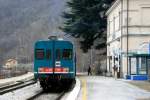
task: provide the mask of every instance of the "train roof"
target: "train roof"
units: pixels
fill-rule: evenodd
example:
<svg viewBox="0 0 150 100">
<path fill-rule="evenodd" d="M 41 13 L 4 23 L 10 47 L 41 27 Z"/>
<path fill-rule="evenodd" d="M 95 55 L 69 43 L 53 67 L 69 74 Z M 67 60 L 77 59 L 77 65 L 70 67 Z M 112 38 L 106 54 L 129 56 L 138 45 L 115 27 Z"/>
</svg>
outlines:
<svg viewBox="0 0 150 100">
<path fill-rule="evenodd" d="M 53 42 L 53 41 L 57 42 L 61 42 L 68 43 L 73 45 L 74 44 L 70 41 L 62 40 L 39 40 L 35 42 L 35 46 L 37 43 L 42 43 L 46 42 L 44 43 L 49 42 Z"/>
<path fill-rule="evenodd" d="M 48 42 L 57 41 L 60 42 L 58 41 L 63 42 L 68 42 L 73 43 L 71 41 L 63 40 L 39 40 L 35 42 Z"/>
</svg>

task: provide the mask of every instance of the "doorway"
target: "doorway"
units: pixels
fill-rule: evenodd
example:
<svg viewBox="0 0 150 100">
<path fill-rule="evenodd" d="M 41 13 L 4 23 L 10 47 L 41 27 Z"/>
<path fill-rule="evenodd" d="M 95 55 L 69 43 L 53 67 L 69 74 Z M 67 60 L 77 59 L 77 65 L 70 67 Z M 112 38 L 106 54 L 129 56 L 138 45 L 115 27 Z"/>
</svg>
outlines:
<svg viewBox="0 0 150 100">
<path fill-rule="evenodd" d="M 148 59 L 147 59 L 148 71 L 148 77 L 150 81 L 150 58 Z"/>
</svg>

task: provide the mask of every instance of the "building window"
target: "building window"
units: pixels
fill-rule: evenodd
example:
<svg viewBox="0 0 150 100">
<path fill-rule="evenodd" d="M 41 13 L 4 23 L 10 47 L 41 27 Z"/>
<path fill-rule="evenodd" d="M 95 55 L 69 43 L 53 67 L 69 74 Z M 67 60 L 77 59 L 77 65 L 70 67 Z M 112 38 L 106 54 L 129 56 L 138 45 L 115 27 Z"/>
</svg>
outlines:
<svg viewBox="0 0 150 100">
<path fill-rule="evenodd" d="M 115 19 L 115 32 L 121 30 L 119 28 L 120 20 L 118 15 Z"/>
<path fill-rule="evenodd" d="M 113 33 L 113 20 L 111 21 L 109 21 L 109 32 L 111 36 Z"/>
<path fill-rule="evenodd" d="M 150 23 L 150 16 L 149 11 L 150 13 L 150 7 L 142 7 L 141 10 L 141 22 L 142 20 L 141 24 L 144 25 L 148 25 L 149 27 Z"/>
<path fill-rule="evenodd" d="M 115 16 L 113 19 L 113 25 L 112 30 L 113 28 L 113 33 L 112 37 L 114 40 L 116 36 L 115 35 Z"/>
<path fill-rule="evenodd" d="M 113 34 L 115 34 L 115 32 L 116 26 L 115 28 L 116 24 L 116 21 L 115 23 L 116 18 L 114 16 L 113 21 Z"/>
<path fill-rule="evenodd" d="M 118 22 L 119 20 L 118 24 L 119 22 L 118 29 L 119 31 L 121 28 L 121 12 L 119 12 L 119 17 L 118 15 L 119 19 Z"/>
<path fill-rule="evenodd" d="M 107 28 L 108 38 L 110 35 L 110 21 L 108 21 L 107 24 Z"/>
<path fill-rule="evenodd" d="M 136 57 L 132 57 L 134 58 L 130 58 L 130 62 L 131 66 L 130 64 L 131 70 L 130 68 L 131 72 L 132 75 L 137 74 L 137 61 Z"/>
<path fill-rule="evenodd" d="M 146 57 L 141 57 L 139 60 L 139 67 L 138 71 L 139 69 L 139 74 L 146 74 L 146 65 L 147 67 Z"/>
</svg>

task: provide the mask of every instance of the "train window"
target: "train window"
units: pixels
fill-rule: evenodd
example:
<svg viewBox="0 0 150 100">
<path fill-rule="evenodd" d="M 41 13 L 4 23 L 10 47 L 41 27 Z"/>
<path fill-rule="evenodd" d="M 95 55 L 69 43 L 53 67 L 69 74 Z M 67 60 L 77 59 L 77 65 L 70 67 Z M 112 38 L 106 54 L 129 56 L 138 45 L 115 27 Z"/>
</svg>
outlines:
<svg viewBox="0 0 150 100">
<path fill-rule="evenodd" d="M 52 50 L 48 49 L 46 51 L 46 59 L 51 59 L 51 51 Z"/>
<path fill-rule="evenodd" d="M 61 53 L 60 49 L 56 49 L 56 60 L 60 60 L 61 58 Z"/>
<path fill-rule="evenodd" d="M 71 60 L 72 58 L 72 49 L 64 49 L 63 52 L 63 59 L 67 60 Z"/>
<path fill-rule="evenodd" d="M 36 49 L 35 51 L 35 55 L 36 59 L 44 59 L 44 49 Z"/>
</svg>

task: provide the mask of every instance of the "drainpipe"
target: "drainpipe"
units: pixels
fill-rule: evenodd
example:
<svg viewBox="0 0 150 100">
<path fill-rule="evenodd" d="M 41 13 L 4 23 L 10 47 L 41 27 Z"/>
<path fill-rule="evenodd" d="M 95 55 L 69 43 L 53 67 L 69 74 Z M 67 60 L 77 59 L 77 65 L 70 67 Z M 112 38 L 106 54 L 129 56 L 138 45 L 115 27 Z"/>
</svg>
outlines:
<svg viewBox="0 0 150 100">
<path fill-rule="evenodd" d="M 121 35 L 120 42 L 121 40 L 121 48 L 120 61 L 120 72 L 119 70 L 120 74 L 121 75 L 123 67 L 122 64 L 122 49 L 123 49 L 122 45 L 123 31 L 123 26 L 122 28 L 123 24 L 123 0 L 121 0 L 121 6 L 120 19 L 121 17 L 120 21 Z"/>
<path fill-rule="evenodd" d="M 129 19 L 129 0 L 127 0 L 127 24 L 126 22 L 127 26 L 127 76 L 129 74 L 128 71 L 129 70 L 128 66 L 129 68 L 128 63 L 128 48 L 129 50 L 128 45 L 128 39 L 129 35 L 128 37 L 129 31 L 128 27 L 129 25 L 129 21 L 128 23 Z"/>
</svg>

